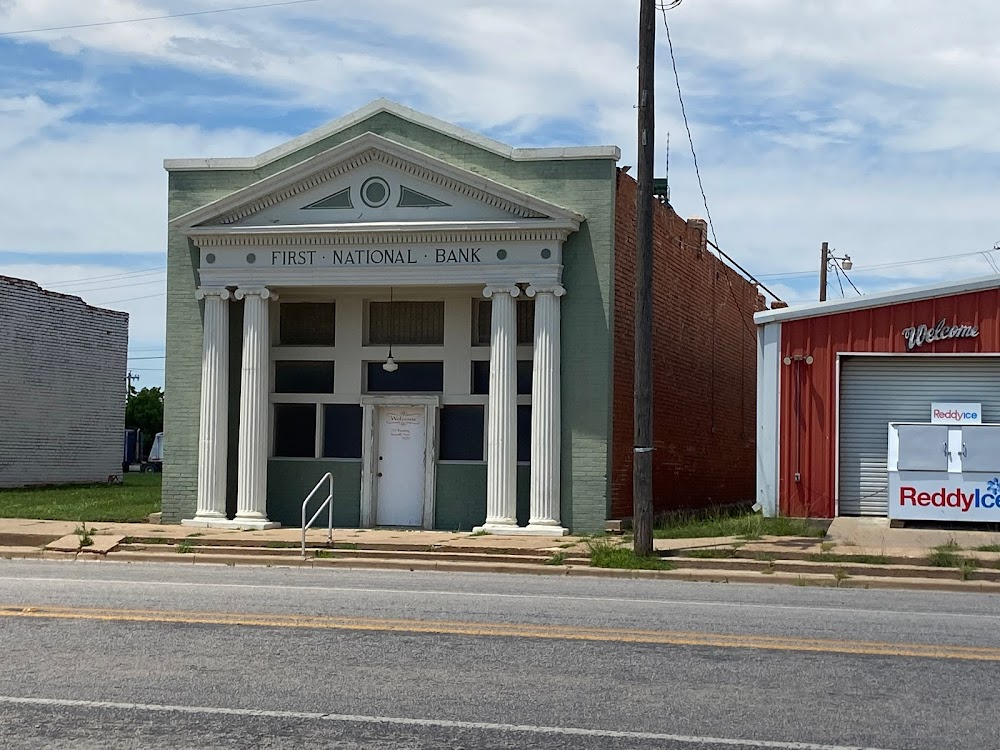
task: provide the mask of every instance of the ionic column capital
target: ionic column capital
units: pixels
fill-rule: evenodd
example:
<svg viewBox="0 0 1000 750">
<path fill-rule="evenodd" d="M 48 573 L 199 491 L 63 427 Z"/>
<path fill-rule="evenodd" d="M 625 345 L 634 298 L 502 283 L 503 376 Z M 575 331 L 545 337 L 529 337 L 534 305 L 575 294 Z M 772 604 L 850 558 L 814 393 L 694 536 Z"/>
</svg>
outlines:
<svg viewBox="0 0 1000 750">
<path fill-rule="evenodd" d="M 278 300 L 278 294 L 265 287 L 239 287 L 235 293 L 235 298 L 240 301 L 247 297 L 260 296 L 264 301 L 271 300 Z"/>
<path fill-rule="evenodd" d="M 506 294 L 515 299 L 520 294 L 520 290 L 518 286 L 514 284 L 508 284 L 506 285 L 487 285 L 483 291 L 483 296 L 486 298 L 491 298 L 495 295 L 500 294 Z"/>
<path fill-rule="evenodd" d="M 196 299 L 202 300 L 208 297 L 218 297 L 223 301 L 231 299 L 232 293 L 225 287 L 199 287 L 195 293 Z"/>
<path fill-rule="evenodd" d="M 532 284 L 525 290 L 528 297 L 533 297 L 539 294 L 551 294 L 557 297 L 565 296 L 567 290 L 560 284 L 542 284 Z"/>
</svg>

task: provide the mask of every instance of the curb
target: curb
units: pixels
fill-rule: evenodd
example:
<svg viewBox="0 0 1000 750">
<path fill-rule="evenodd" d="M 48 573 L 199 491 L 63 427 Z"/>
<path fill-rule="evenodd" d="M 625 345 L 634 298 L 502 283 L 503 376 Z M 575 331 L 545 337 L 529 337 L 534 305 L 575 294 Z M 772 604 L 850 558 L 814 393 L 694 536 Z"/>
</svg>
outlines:
<svg viewBox="0 0 1000 750">
<path fill-rule="evenodd" d="M 0 559 L 43 559 L 43 550 L 31 547 L 22 547 L 0 546 Z"/>
<path fill-rule="evenodd" d="M 324 558 L 245 554 L 232 554 L 129 551 L 113 551 L 103 555 L 85 555 L 80 553 L 9 547 L 0 549 L 0 559 L 22 559 L 104 561 L 127 563 L 174 563 L 207 565 L 345 569 L 423 571 L 577 577 L 629 580 L 665 580 L 716 583 L 788 585 L 826 587 L 1000 594 L 1000 582 L 904 576 L 898 575 L 867 575 L 857 571 L 840 578 L 836 571 L 846 572 L 846 564 L 811 563 L 809 572 L 775 570 L 682 568 L 671 570 L 639 570 L 600 568 L 578 565 L 547 565 L 527 563 L 399 559 L 369 559 L 356 557 Z M 874 566 L 858 565 L 866 570 Z"/>
</svg>

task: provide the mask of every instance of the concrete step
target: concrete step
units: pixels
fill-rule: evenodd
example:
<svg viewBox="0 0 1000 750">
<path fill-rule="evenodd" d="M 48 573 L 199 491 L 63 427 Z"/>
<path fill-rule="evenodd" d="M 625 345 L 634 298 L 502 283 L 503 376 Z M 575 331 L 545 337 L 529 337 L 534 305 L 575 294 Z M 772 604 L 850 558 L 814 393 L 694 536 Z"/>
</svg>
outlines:
<svg viewBox="0 0 1000 750">
<path fill-rule="evenodd" d="M 789 561 L 794 560 L 832 564 L 862 564 L 883 565 L 888 564 L 911 565 L 925 565 L 929 554 L 916 556 L 863 554 L 850 552 L 848 547 L 824 553 L 779 545 L 758 545 L 749 549 L 743 548 L 733 550 L 730 545 L 721 545 L 713 547 L 697 547 L 659 552 L 662 556 L 672 558 L 729 560 L 733 559 L 748 560 L 758 560 L 768 557 Z M 972 550 L 957 550 L 956 555 L 977 560 L 983 567 L 993 567 L 1000 562 L 1000 553 L 979 552 Z M 838 556 L 865 558 L 884 558 L 884 562 L 875 563 L 856 560 L 837 560 Z M 697 553 L 715 550 L 727 553 L 725 557 L 702 557 Z M 814 559 L 820 554 L 824 559 Z"/>
<path fill-rule="evenodd" d="M 558 551 L 568 551 L 557 543 L 542 550 L 505 546 L 501 540 L 479 543 L 472 545 L 438 545 L 386 542 L 381 543 L 361 541 L 344 542 L 335 540 L 333 549 L 370 550 L 382 550 L 398 552 L 420 552 L 440 550 L 457 550 L 487 554 L 499 554 L 515 556 L 537 556 L 541 554 L 549 555 Z M 208 536 L 192 536 L 188 534 L 167 534 L 162 536 L 150 537 L 125 537 L 124 544 L 143 544 L 153 546 L 168 546 L 186 542 L 196 546 L 206 545 L 218 548 L 225 547 L 256 549 L 261 548 L 295 550 L 300 549 L 300 540 L 277 542 L 265 539 L 212 537 Z M 307 541 L 307 547 L 315 547 L 318 541 L 312 532 Z"/>
<path fill-rule="evenodd" d="M 470 561 L 487 563 L 502 562 L 517 564 L 545 564 L 554 557 L 550 554 L 536 555 L 521 554 L 513 555 L 485 552 L 430 551 L 425 547 L 419 551 L 401 551 L 393 549 L 353 549 L 336 546 L 332 549 L 312 547 L 306 547 L 306 557 L 312 559 L 337 559 L 342 558 Z M 185 553 L 179 553 L 177 545 L 129 543 L 119 545 L 117 552 L 145 552 L 169 554 L 200 554 L 275 557 L 301 556 L 298 547 L 240 547 L 220 545 L 192 544 Z M 564 555 L 563 563 L 589 565 L 589 557 Z"/>
<path fill-rule="evenodd" d="M 941 567 L 906 564 L 875 565 L 860 563 L 826 562 L 813 562 L 801 560 L 783 560 L 766 561 L 735 558 L 724 559 L 671 557 L 669 561 L 681 569 L 718 570 L 739 570 L 777 572 L 800 574 L 827 573 L 834 574 L 839 570 L 845 575 L 862 576 L 877 578 L 882 577 L 935 579 L 962 579 L 963 571 L 953 567 Z M 979 567 L 966 574 L 967 580 L 1000 581 L 1000 568 Z"/>
<path fill-rule="evenodd" d="M 7 533 L 0 532 L 0 547 L 43 547 L 59 539 L 64 535 L 60 533 L 26 533 L 20 531 Z"/>
</svg>

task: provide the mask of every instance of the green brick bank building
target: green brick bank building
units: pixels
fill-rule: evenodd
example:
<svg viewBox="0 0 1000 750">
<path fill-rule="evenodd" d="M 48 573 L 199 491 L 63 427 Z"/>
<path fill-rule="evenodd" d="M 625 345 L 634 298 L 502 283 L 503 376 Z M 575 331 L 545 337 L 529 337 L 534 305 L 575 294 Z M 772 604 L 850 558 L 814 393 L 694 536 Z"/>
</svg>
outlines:
<svg viewBox="0 0 1000 750">
<path fill-rule="evenodd" d="M 615 208 L 619 151 L 615 147 L 514 149 L 383 99 L 255 158 L 168 159 L 169 209 L 165 446 L 162 521 L 212 527 L 266 528 L 277 524 L 299 526 L 302 501 L 328 472 L 334 480 L 334 524 L 559 535 L 603 530 L 610 512 Z"/>
</svg>

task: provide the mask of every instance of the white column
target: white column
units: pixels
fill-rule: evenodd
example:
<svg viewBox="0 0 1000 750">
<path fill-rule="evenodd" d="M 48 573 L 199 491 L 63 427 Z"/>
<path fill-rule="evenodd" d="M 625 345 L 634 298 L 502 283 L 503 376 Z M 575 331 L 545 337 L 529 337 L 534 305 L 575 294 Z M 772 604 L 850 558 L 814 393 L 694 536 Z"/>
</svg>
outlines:
<svg viewBox="0 0 1000 750">
<path fill-rule="evenodd" d="M 272 528 L 279 525 L 268 520 L 266 513 L 266 489 L 269 434 L 269 320 L 268 301 L 278 296 L 266 288 L 240 288 L 236 291 L 236 299 L 244 299 L 243 346 L 242 357 L 238 465 L 237 514 L 233 524 L 242 528 Z"/>
<path fill-rule="evenodd" d="M 530 520 L 524 532 L 560 536 L 570 533 L 560 523 L 561 402 L 560 397 L 560 298 L 566 291 L 560 284 L 534 285 L 527 289 L 527 294 L 535 298 L 531 428 L 530 478 Z"/>
<path fill-rule="evenodd" d="M 197 510 L 194 519 L 184 519 L 181 524 L 195 526 L 210 526 L 226 519 L 227 459 L 228 441 L 228 408 L 229 306 L 230 292 L 224 288 L 202 288 L 196 291 L 196 298 L 204 300 L 203 351 L 200 410 L 197 500 Z"/>
<path fill-rule="evenodd" d="M 474 530 L 500 534 L 517 531 L 516 512 L 516 330 L 515 299 L 520 291 L 514 284 L 503 286 L 486 286 L 483 296 L 492 299 L 491 322 L 491 345 L 488 404 L 487 457 L 487 517 L 484 525 Z"/>
</svg>

